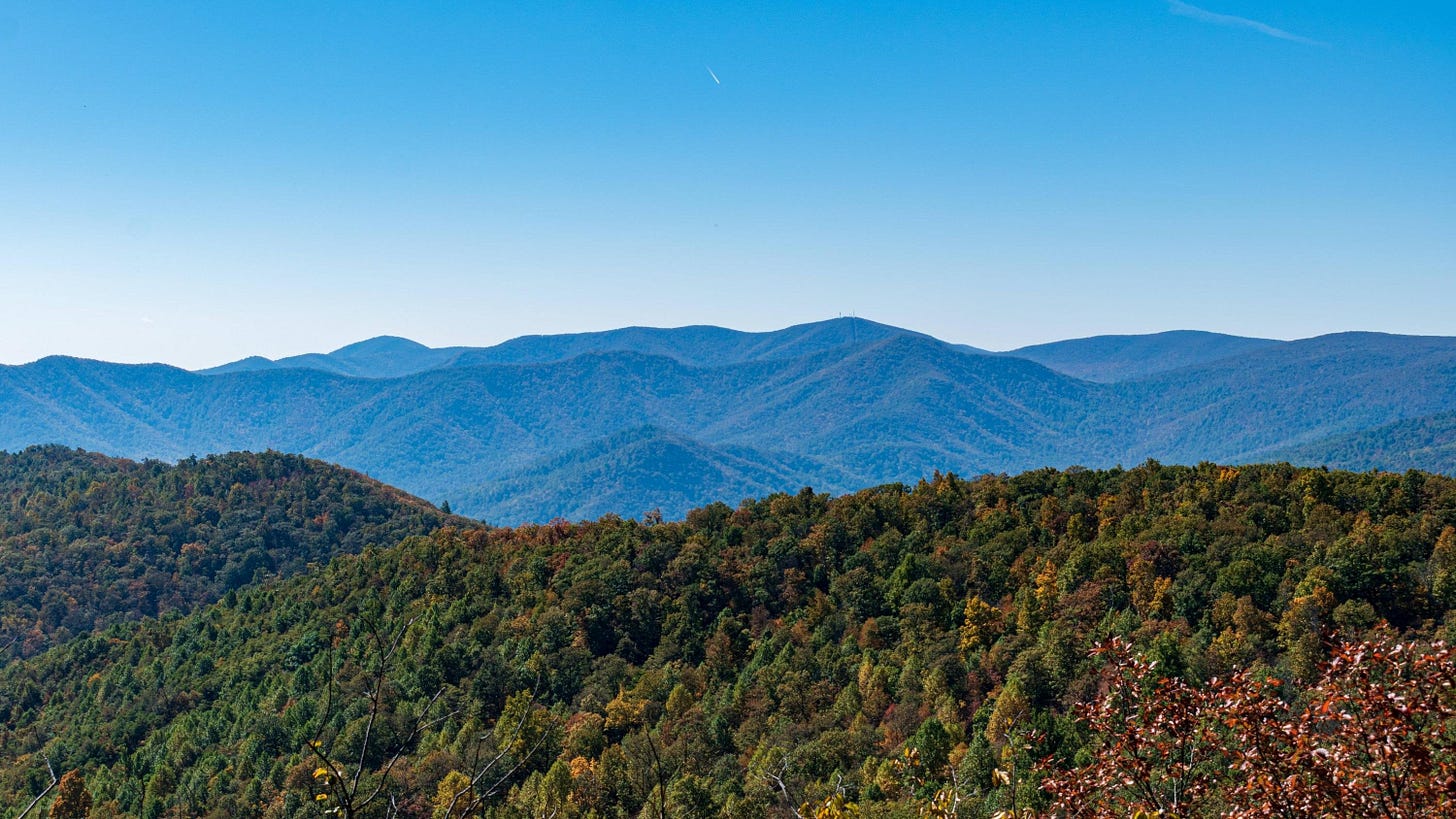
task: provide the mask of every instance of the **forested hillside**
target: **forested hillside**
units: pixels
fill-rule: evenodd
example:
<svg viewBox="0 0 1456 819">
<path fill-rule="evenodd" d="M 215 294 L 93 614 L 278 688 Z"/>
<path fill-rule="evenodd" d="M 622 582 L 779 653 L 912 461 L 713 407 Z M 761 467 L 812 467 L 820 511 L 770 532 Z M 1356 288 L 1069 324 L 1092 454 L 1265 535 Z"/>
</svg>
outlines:
<svg viewBox="0 0 1456 819">
<path fill-rule="evenodd" d="M 1354 470 L 1384 469 L 1401 471 L 1418 467 L 1456 476 L 1456 413 L 1449 412 L 1405 420 L 1382 426 L 1338 435 L 1301 445 L 1278 453 L 1283 458 L 1297 462 L 1321 459 L 1333 467 Z"/>
<path fill-rule="evenodd" d="M 489 508 L 503 520 L 586 520 L 642 505 L 645 498 L 658 505 L 645 511 L 679 517 L 703 498 L 734 498 L 765 495 L 808 479 L 814 487 L 836 488 L 854 485 L 845 472 L 809 458 L 736 446 L 713 447 L 648 425 L 616 434 L 526 468 L 508 477 L 457 495 L 460 508 Z"/>
<path fill-rule="evenodd" d="M 1356 474 L 1280 466 L 1174 467 L 1150 463 L 1127 471 L 1047 470 L 967 481 L 943 475 L 910 488 L 890 485 L 834 499 L 807 491 L 694 510 L 680 524 L 619 520 L 438 533 L 336 559 L 322 570 L 242 589 L 188 616 L 119 624 L 0 671 L 0 805 L 23 805 L 61 771 L 79 770 L 95 802 L 92 817 L 272 817 L 327 816 L 790 817 L 802 804 L 872 817 L 942 815 L 953 792 L 955 816 L 974 816 L 1045 801 L 1035 762 L 1064 767 L 1093 759 L 1093 737 L 1070 714 L 1107 684 L 1094 646 L 1115 635 L 1156 661 L 1160 673 L 1195 685 L 1244 667 L 1294 699 L 1318 674 L 1329 627 L 1364 637 L 1383 619 L 1413 635 L 1450 635 L 1456 595 L 1456 480 L 1427 474 Z"/>
<path fill-rule="evenodd" d="M 139 463 L 51 445 L 0 457 L 0 663 L 120 620 L 185 611 L 220 598 L 226 592 L 271 576 L 287 576 L 370 544 L 391 544 L 410 534 L 426 533 L 453 520 L 424 502 L 351 471 L 294 455 L 240 453 L 183 461 L 175 466 L 153 461 Z"/>
</svg>

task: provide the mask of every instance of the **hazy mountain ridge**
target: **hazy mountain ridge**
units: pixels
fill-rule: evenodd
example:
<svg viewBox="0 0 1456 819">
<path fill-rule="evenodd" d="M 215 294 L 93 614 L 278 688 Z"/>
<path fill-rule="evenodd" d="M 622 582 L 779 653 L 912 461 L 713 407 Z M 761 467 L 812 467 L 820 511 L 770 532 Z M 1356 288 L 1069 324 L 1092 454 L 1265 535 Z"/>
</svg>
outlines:
<svg viewBox="0 0 1456 819">
<path fill-rule="evenodd" d="M 1005 355 L 1028 359 L 1063 373 L 1095 382 L 1110 383 L 1133 380 L 1188 366 L 1194 366 L 1285 343 L 1276 340 L 1242 337 L 1201 331 L 1178 330 L 1142 335 L 1107 335 L 1028 346 L 1009 351 Z"/>
<path fill-rule="evenodd" d="M 765 332 L 747 332 L 705 325 L 664 328 L 634 326 L 612 330 L 571 334 L 521 336 L 490 347 L 463 347 L 431 348 L 405 338 L 382 336 L 351 344 L 327 354 L 311 353 L 274 360 L 254 356 L 197 372 L 206 375 L 276 369 L 313 369 L 354 377 L 394 378 L 440 368 L 506 364 L 548 364 L 592 353 L 631 352 L 672 358 L 690 366 L 714 366 L 788 358 L 861 343 L 872 343 L 896 336 L 908 335 L 929 338 L 923 334 L 859 318 L 844 318 Z M 975 348 L 960 345 L 964 351 L 983 352 Z"/>
<path fill-rule="evenodd" d="M 345 346 L 328 354 L 312 353 L 272 360 L 259 356 L 252 356 L 233 362 L 197 371 L 202 376 L 276 369 L 314 369 L 341 375 L 372 378 L 389 378 L 405 376 L 448 365 L 468 349 L 463 347 L 431 348 L 408 339 L 391 336 L 380 336 Z"/>
<path fill-rule="evenodd" d="M 1342 451 L 1339 436 L 1456 410 L 1456 338 L 1347 333 L 1283 343 L 1188 332 L 1065 343 L 1059 358 L 1107 374 L 1173 367 L 1111 384 L 1074 377 L 1016 355 L 974 352 L 919 334 L 858 319 L 837 319 L 763 335 L 710 328 L 632 328 L 593 335 L 529 337 L 486 349 L 451 348 L 449 364 L 389 378 L 380 374 L 414 367 L 440 352 L 400 339 L 374 339 L 324 356 L 370 374 L 348 375 L 307 365 L 200 374 L 161 365 L 121 365 L 58 357 L 0 370 L 0 449 L 54 441 L 125 456 L 175 459 L 193 454 L 274 448 L 344 464 L 435 501 L 451 500 L 457 510 L 499 523 L 610 511 L 633 515 L 656 507 L 673 517 L 700 503 L 810 485 L 834 490 L 917 479 L 935 470 L 1011 472 L 1043 466 L 1132 464 L 1150 458 L 1183 463 L 1289 458 L 1318 464 Z M 1440 428 L 1416 426 L 1386 467 L 1450 468 L 1437 442 L 1423 446 L 1419 435 L 1440 435 Z M 680 486 L 664 480 L 665 471 L 634 467 L 633 457 L 682 466 Z M 608 485 L 615 508 L 579 496 Z M 612 440 L 636 454 L 603 451 Z M 655 429 L 645 440 L 624 433 Z"/>
<path fill-rule="evenodd" d="M 1141 444 L 1175 461 L 1198 460 L 1203 452 L 1217 450 L 1219 460 L 1262 460 L 1285 447 L 1456 408 L 1456 338 L 1387 335 L 1375 333 L 1340 333 L 1296 341 L 1220 361 L 1163 373 L 1125 385 L 1133 428 L 1147 430 Z"/>
</svg>

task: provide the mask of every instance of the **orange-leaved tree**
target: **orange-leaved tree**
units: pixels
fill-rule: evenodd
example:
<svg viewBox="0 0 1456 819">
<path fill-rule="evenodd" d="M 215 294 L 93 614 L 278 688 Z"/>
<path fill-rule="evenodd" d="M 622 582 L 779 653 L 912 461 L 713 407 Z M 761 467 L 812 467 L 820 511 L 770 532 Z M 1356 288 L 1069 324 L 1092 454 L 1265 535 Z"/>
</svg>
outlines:
<svg viewBox="0 0 1456 819">
<path fill-rule="evenodd" d="M 52 804 L 48 814 L 49 819 L 86 819 L 90 814 L 93 801 L 82 777 L 78 771 L 70 770 L 59 779 L 57 798 Z"/>
</svg>

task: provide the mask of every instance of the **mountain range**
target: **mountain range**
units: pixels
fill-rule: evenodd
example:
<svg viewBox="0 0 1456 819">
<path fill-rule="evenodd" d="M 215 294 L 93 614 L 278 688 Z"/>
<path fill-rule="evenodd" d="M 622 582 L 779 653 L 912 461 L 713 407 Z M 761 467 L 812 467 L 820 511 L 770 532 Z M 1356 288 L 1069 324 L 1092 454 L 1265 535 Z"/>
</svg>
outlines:
<svg viewBox="0 0 1456 819">
<path fill-rule="evenodd" d="M 1287 342 L 1190 331 L 1071 340 L 993 353 L 863 319 L 841 318 L 757 334 L 714 327 L 628 328 L 597 333 L 522 337 L 491 347 L 430 348 L 402 338 L 378 337 L 333 351 L 271 361 L 257 356 L 203 371 L 57 357 L 0 369 L 0 450 L 53 442 L 128 457 L 170 460 L 227 451 L 276 449 L 336 462 L 493 524 L 659 511 L 671 518 L 712 499 L 729 501 L 807 485 L 833 492 L 924 477 L 937 470 L 971 474 L 1076 465 L 1099 467 L 1155 459 L 1176 462 L 1271 460 L 1362 469 L 1451 471 L 1456 447 L 1456 338 L 1345 333 Z"/>
</svg>

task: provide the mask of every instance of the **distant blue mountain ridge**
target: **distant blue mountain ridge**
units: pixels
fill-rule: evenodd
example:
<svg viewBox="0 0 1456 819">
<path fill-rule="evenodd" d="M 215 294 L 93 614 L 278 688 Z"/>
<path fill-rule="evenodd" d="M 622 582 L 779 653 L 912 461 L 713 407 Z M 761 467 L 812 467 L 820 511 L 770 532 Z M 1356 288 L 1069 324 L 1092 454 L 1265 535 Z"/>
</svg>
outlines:
<svg viewBox="0 0 1456 819">
<path fill-rule="evenodd" d="M 675 328 L 630 327 L 606 331 L 574 334 L 521 336 L 491 347 L 430 348 L 404 338 L 383 336 L 352 344 L 326 354 L 308 354 L 272 360 L 256 356 L 198 372 L 209 375 L 256 370 L 302 368 L 361 377 L 386 378 L 409 375 L 434 369 L 495 364 L 548 364 L 590 353 L 629 352 L 667 357 L 695 366 L 712 366 L 784 358 L 904 335 L 930 338 L 922 334 L 862 319 L 841 319 L 800 325 L 773 332 L 745 332 L 713 326 L 691 326 Z M 984 352 L 975 348 L 961 347 L 968 352 Z"/>
<path fill-rule="evenodd" d="M 1291 342 L 1188 331 L 1078 339 L 994 353 L 863 319 L 842 318 L 756 334 L 714 327 L 628 328 L 597 333 L 521 337 L 493 347 L 430 348 L 402 338 L 378 337 L 326 353 L 271 360 L 254 357 L 194 373 L 163 365 L 125 365 L 58 357 L 0 369 L 0 450 L 54 442 L 126 457 L 173 460 L 195 454 L 276 449 L 340 463 L 469 515 L 502 524 L 661 510 L 669 518 L 716 499 L 728 502 L 807 486 L 834 492 L 919 478 L 937 470 L 973 474 L 1076 465 L 1100 467 L 1146 460 L 1246 462 L 1275 459 L 1352 468 L 1452 470 L 1456 441 L 1456 339 L 1348 332 Z"/>
</svg>

